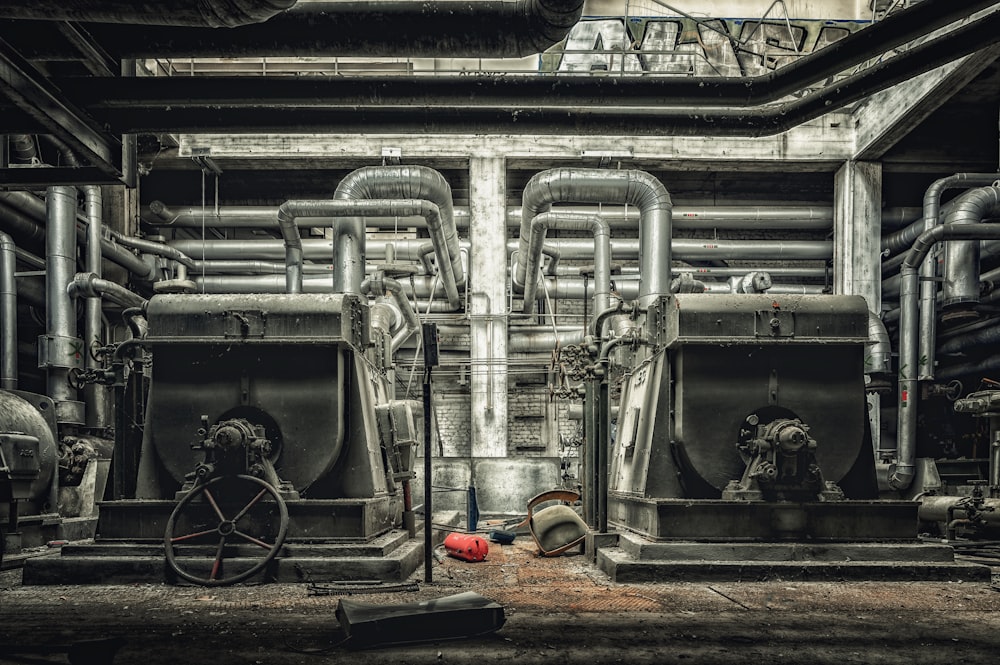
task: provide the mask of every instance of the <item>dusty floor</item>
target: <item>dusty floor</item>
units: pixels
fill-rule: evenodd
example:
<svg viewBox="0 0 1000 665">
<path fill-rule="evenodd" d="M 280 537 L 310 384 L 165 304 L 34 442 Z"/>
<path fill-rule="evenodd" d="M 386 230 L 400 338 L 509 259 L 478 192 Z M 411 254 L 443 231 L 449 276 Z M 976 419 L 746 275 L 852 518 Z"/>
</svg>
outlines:
<svg viewBox="0 0 1000 665">
<path fill-rule="evenodd" d="M 344 644 L 334 612 L 341 595 L 316 595 L 307 584 L 251 585 L 212 589 L 151 584 L 120 586 L 20 587 L 16 570 L 0 575 L 0 663 L 68 663 L 66 653 L 36 653 L 82 640 L 116 636 L 125 639 L 115 664 L 244 664 L 341 663 L 374 664 L 509 661 L 516 663 L 817 663 L 996 664 L 1000 659 L 1000 593 L 990 584 L 934 583 L 795 583 L 785 582 L 616 585 L 579 555 L 546 560 L 535 556 L 531 541 L 519 538 L 513 545 L 492 544 L 488 561 L 472 564 L 448 558 L 434 566 L 434 583 L 421 583 L 418 591 L 354 595 L 353 599 L 378 604 L 403 603 L 473 590 L 504 605 L 507 620 L 501 631 L 486 637 L 352 652 Z M 422 567 L 414 577 L 422 581 Z"/>
</svg>

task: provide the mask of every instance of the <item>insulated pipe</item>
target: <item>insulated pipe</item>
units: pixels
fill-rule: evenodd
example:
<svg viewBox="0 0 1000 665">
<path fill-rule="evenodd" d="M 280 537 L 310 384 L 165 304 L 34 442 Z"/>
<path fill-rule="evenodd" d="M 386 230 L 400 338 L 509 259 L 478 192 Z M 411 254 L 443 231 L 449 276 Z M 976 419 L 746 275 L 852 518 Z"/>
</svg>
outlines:
<svg viewBox="0 0 1000 665">
<path fill-rule="evenodd" d="M 777 206 L 674 206 L 673 211 L 673 228 L 678 229 L 702 229 L 707 228 L 761 230 L 824 230 L 833 228 L 833 209 L 828 206 Z M 221 206 L 217 210 L 198 207 L 168 205 L 160 201 L 153 201 L 141 211 L 143 221 L 155 227 L 199 228 L 203 226 L 221 228 L 273 228 L 276 211 L 274 206 Z M 613 228 L 633 228 L 639 223 L 639 211 L 626 206 L 560 205 L 555 210 L 561 213 L 599 216 Z M 910 223 L 920 217 L 919 208 L 886 208 L 882 212 L 882 225 L 892 227 Z M 424 220 L 416 216 L 391 217 L 383 216 L 366 218 L 365 227 L 392 228 L 424 225 Z M 468 206 L 455 206 L 453 215 L 458 228 L 469 228 Z M 522 216 L 520 207 L 507 207 L 506 224 L 518 228 Z M 300 220 L 299 226 L 329 226 L 333 221 L 328 218 L 320 218 L 310 221 Z"/>
<path fill-rule="evenodd" d="M 550 352 L 555 348 L 584 343 L 586 333 L 581 330 L 559 332 L 545 331 L 530 332 L 522 331 L 511 335 L 508 341 L 508 353 Z"/>
<path fill-rule="evenodd" d="M 396 351 L 407 339 L 421 328 L 420 322 L 411 302 L 404 294 L 400 282 L 392 278 L 366 279 L 361 286 L 361 293 L 366 295 L 371 294 L 377 296 L 391 295 L 403 318 L 405 324 L 403 328 L 393 335 L 391 346 L 392 353 Z"/>
<path fill-rule="evenodd" d="M 639 300 L 641 305 L 670 293 L 671 269 L 671 221 L 672 203 L 668 192 L 660 181 L 644 171 L 634 170 L 613 171 L 596 169 L 558 168 L 538 173 L 529 180 L 522 195 L 522 215 L 518 255 L 523 258 L 529 256 L 530 221 L 556 203 L 625 203 L 635 205 L 640 210 L 640 238 L 639 245 L 640 277 Z M 525 284 L 526 266 L 519 261 L 516 270 L 515 283 Z"/>
<path fill-rule="evenodd" d="M 674 260 L 830 260 L 833 256 L 833 243 L 829 241 L 765 240 L 726 240 L 673 238 L 672 251 Z M 275 260 L 285 258 L 284 243 L 280 240 L 190 240 L 168 240 L 170 245 L 189 255 L 200 255 L 203 248 L 207 259 L 234 260 Z M 385 248 L 389 243 L 396 249 L 396 259 L 418 261 L 421 247 L 425 244 L 425 239 L 383 241 L 373 240 L 365 246 L 367 255 L 375 261 L 384 257 Z M 581 238 L 559 238 L 546 240 L 546 246 L 559 251 L 564 260 L 593 258 L 593 241 Z M 334 244 L 329 240 L 305 239 L 302 244 L 305 259 L 329 262 Z M 612 258 L 631 260 L 639 257 L 639 239 L 612 239 Z M 518 250 L 518 241 L 512 240 L 507 243 L 507 253 Z"/>
<path fill-rule="evenodd" d="M 443 213 L 437 204 L 425 199 L 382 200 L 350 199 L 339 199 L 330 201 L 288 201 L 279 208 L 279 226 L 285 239 L 280 244 L 286 267 L 286 290 L 291 293 L 301 292 L 303 259 L 332 259 L 334 292 L 343 293 L 358 293 L 364 273 L 366 245 L 364 219 L 370 214 L 418 214 L 425 218 L 432 235 L 442 281 L 449 296 L 449 302 L 454 309 L 461 305 L 452 260 L 447 259 Z M 209 242 L 191 241 L 188 246 L 176 241 L 170 245 L 178 248 L 190 246 L 196 252 L 200 250 L 207 258 L 245 258 L 244 249 L 266 248 L 265 252 L 252 255 L 258 258 L 276 258 L 272 253 L 278 247 L 268 241 L 237 241 L 239 245 L 231 245 L 227 240 L 213 246 L 223 248 L 218 254 L 209 251 Z M 334 227 L 336 237 L 332 240 L 302 241 L 296 223 L 298 217 L 336 217 L 339 221 Z M 409 248 L 419 254 L 424 251 L 426 242 L 420 240 L 418 246 Z"/>
<path fill-rule="evenodd" d="M 119 245 L 137 250 L 143 253 L 149 254 L 165 258 L 176 262 L 184 266 L 189 269 L 194 269 L 195 265 L 191 258 L 177 249 L 163 243 L 151 241 L 125 235 L 115 231 L 109 231 L 110 235 Z"/>
<path fill-rule="evenodd" d="M 594 286 L 593 309 L 595 313 L 608 309 L 610 302 L 611 249 L 610 244 L 610 231 L 607 223 L 595 216 L 575 216 L 557 212 L 549 212 L 537 215 L 530 222 L 530 240 L 527 254 L 519 257 L 518 263 L 524 261 L 527 280 L 523 283 L 524 295 L 523 313 L 531 313 L 534 307 L 538 281 L 537 277 L 547 230 L 551 228 L 590 231 L 594 236 Z"/>
<path fill-rule="evenodd" d="M 63 0 L 6 0 L 0 7 L 0 18 L 139 25 L 180 26 L 202 28 L 231 28 L 265 21 L 295 4 L 295 0 L 78 0 L 68 3 Z"/>
<path fill-rule="evenodd" d="M 941 344 L 937 349 L 938 353 L 946 355 L 962 353 L 970 349 L 982 346 L 990 346 L 1000 343 L 1000 324 L 995 319 L 992 326 L 970 333 L 957 336 Z"/>
<path fill-rule="evenodd" d="M 100 186 L 87 185 L 83 187 L 85 213 L 88 219 L 87 232 L 87 243 L 85 249 L 85 269 L 99 279 L 102 275 L 101 231 L 103 226 L 103 200 Z M 99 298 L 88 298 L 84 304 L 84 347 L 87 351 L 84 355 L 84 366 L 86 370 L 95 371 L 102 368 L 102 364 L 92 351 L 103 344 L 103 327 L 101 302 Z M 107 393 L 104 387 L 94 384 L 87 384 L 84 389 L 84 395 L 86 426 L 94 428 L 103 428 L 107 426 Z"/>
<path fill-rule="evenodd" d="M 17 230 L 8 226 L 8 230 L 16 232 L 20 235 L 28 234 L 32 240 L 37 238 L 40 242 L 45 230 L 43 224 L 47 224 L 46 202 L 24 191 L 14 192 L 0 192 L 0 202 L 20 214 Z M 150 273 L 150 267 L 139 258 L 106 238 L 101 237 L 102 256 L 142 279 L 154 280 L 156 275 Z M 76 231 L 78 244 L 86 246 L 86 230 L 78 224 Z M 34 230 L 23 225 L 27 218 L 36 222 Z M 4 221 L 4 208 L 0 205 L 0 222 Z M 84 217 L 83 222 L 88 221 Z"/>
<path fill-rule="evenodd" d="M 1000 239 L 1000 225 L 938 225 L 921 234 L 905 256 L 901 270 L 898 401 L 897 432 L 897 462 L 889 477 L 890 486 L 900 491 L 909 487 L 915 474 L 918 375 L 920 371 L 918 313 L 919 294 L 918 290 L 920 265 L 934 245 L 941 240 L 965 240 Z"/>
<path fill-rule="evenodd" d="M 54 341 L 53 348 L 67 348 L 77 336 L 77 323 L 75 306 L 66 289 L 73 277 L 76 266 L 76 235 L 77 189 L 66 186 L 55 186 L 47 188 L 46 203 L 48 222 L 46 237 L 46 333 Z M 68 380 L 69 366 L 64 359 L 47 358 L 47 392 L 56 404 L 57 420 L 68 415 L 69 403 L 76 401 L 76 391 Z"/>
<path fill-rule="evenodd" d="M 870 375 L 887 374 L 891 372 L 891 344 L 889 335 L 884 323 L 874 311 L 868 310 L 868 339 L 865 360 L 865 373 Z"/>
<path fill-rule="evenodd" d="M 148 301 L 141 296 L 116 283 L 100 278 L 95 273 L 77 273 L 69 284 L 66 291 L 70 298 L 84 297 L 89 298 L 104 298 L 124 308 L 131 308 L 144 307 Z"/>
<path fill-rule="evenodd" d="M 335 199 L 361 200 L 374 199 L 414 199 L 430 201 L 438 208 L 440 214 L 434 219 L 425 216 L 438 263 L 438 269 L 444 282 L 450 305 L 458 309 L 461 303 L 457 287 L 464 285 L 465 279 L 460 253 L 460 245 L 454 218 L 452 192 L 449 184 L 439 172 L 427 167 L 416 165 L 402 166 L 362 167 L 350 173 L 340 182 L 334 195 Z M 362 224 L 359 231 L 362 236 L 365 232 Z M 338 264 L 338 258 L 335 254 L 334 263 Z"/>
<path fill-rule="evenodd" d="M 88 29 L 115 56 L 121 58 L 238 57 L 315 56 L 319 53 L 330 56 L 410 57 L 473 57 L 518 58 L 542 52 L 563 40 L 582 15 L 584 0 L 482 0 L 458 2 L 451 0 L 375 0 L 329 0 L 301 3 L 263 23 L 219 30 L 152 27 L 137 31 L 114 25 L 88 25 Z"/>
<path fill-rule="evenodd" d="M 944 308 L 979 302 L 979 280 L 980 242 L 977 240 L 947 243 L 944 252 L 944 279 L 942 287 Z M 1000 187 L 991 186 L 970 190 L 957 199 L 953 210 L 945 219 L 945 224 L 962 225 L 979 224 L 985 219 L 1000 215 Z"/>
<path fill-rule="evenodd" d="M 17 294 L 15 281 L 16 263 L 16 246 L 9 235 L 0 232 L 0 390 L 16 390 L 18 381 L 17 362 Z"/>
</svg>

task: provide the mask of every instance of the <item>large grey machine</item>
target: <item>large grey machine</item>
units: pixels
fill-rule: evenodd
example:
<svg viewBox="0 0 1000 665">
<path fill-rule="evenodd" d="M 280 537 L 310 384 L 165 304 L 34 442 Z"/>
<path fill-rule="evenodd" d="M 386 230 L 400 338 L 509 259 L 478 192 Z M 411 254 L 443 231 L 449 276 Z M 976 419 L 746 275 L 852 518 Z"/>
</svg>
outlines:
<svg viewBox="0 0 1000 665">
<path fill-rule="evenodd" d="M 370 338 L 367 304 L 361 297 L 347 294 L 241 295 L 178 295 L 154 295 L 147 306 L 148 335 L 120 347 L 117 356 L 135 367 L 145 363 L 150 380 L 140 450 L 130 452 L 128 441 L 121 441 L 116 456 L 135 483 L 120 483 L 130 495 L 101 503 L 96 548 L 112 549 L 117 564 L 79 564 L 77 574 L 91 580 L 143 578 L 151 566 L 155 575 L 207 585 L 231 584 L 261 573 L 272 579 L 404 579 L 421 561 L 421 547 L 401 528 L 405 496 L 419 431 L 410 403 L 392 400 L 379 342 Z M 56 581 L 60 577 L 57 565 L 25 569 L 28 582 Z M 136 557 L 135 546 L 162 542 L 162 550 L 141 549 L 149 558 Z M 99 552 L 87 549 L 63 553 L 62 561 Z"/>
<path fill-rule="evenodd" d="M 849 541 L 915 539 L 916 505 L 910 502 L 880 501 L 866 408 L 864 373 L 865 344 L 868 340 L 868 310 L 862 297 L 681 294 L 662 298 L 647 307 L 641 345 L 620 374 L 622 389 L 609 466 L 608 521 L 616 526 L 654 540 L 686 539 L 728 541 Z"/>
</svg>

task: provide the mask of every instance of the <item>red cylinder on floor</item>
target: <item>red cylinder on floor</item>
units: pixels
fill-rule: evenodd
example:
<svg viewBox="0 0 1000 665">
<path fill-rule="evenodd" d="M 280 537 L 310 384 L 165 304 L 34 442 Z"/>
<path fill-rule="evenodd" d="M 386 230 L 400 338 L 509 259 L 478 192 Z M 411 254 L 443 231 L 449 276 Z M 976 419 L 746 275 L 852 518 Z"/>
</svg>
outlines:
<svg viewBox="0 0 1000 665">
<path fill-rule="evenodd" d="M 445 539 L 444 544 L 445 548 L 449 555 L 462 560 L 470 562 L 481 561 L 485 559 L 488 553 L 488 544 L 486 540 L 475 534 L 450 533 Z"/>
</svg>

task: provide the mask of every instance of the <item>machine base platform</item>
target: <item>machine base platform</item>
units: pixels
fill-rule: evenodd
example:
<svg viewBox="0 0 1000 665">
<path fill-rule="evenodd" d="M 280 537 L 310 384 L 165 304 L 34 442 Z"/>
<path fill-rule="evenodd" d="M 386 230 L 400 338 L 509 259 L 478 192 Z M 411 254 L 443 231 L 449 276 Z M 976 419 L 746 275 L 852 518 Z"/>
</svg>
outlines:
<svg viewBox="0 0 1000 665">
<path fill-rule="evenodd" d="M 286 541 L 280 552 L 261 573 L 247 580 L 251 582 L 323 582 L 373 580 L 399 582 L 407 579 L 423 561 L 423 546 L 419 539 L 411 539 L 404 530 L 392 530 L 366 542 L 333 542 L 315 543 Z M 166 564 L 162 542 L 118 542 L 101 539 L 95 543 L 63 546 L 61 555 L 29 559 L 24 562 L 23 585 L 111 584 L 181 582 Z M 236 574 L 244 566 L 249 567 L 256 562 L 253 558 L 237 556 L 226 560 L 227 572 Z M 212 560 L 210 556 L 204 559 L 206 570 Z"/>
<path fill-rule="evenodd" d="M 991 573 L 987 566 L 955 561 L 950 546 L 915 543 L 848 543 L 826 544 L 790 542 L 772 543 L 674 542 L 655 542 L 634 533 L 618 533 L 618 543 L 613 547 L 605 537 L 595 551 L 597 566 L 618 583 L 648 582 L 777 581 L 942 581 L 989 582 Z"/>
</svg>

